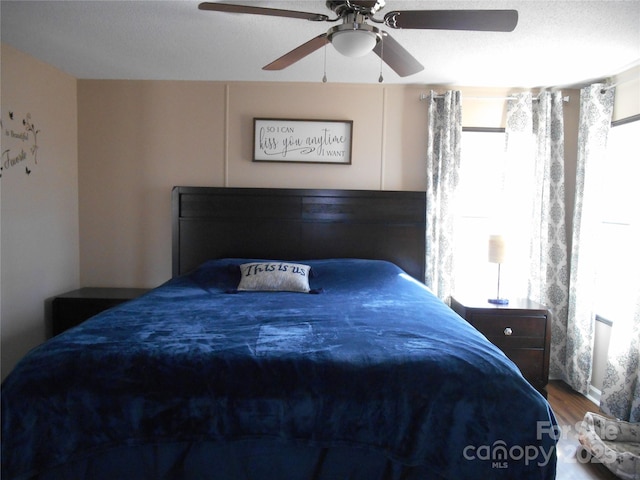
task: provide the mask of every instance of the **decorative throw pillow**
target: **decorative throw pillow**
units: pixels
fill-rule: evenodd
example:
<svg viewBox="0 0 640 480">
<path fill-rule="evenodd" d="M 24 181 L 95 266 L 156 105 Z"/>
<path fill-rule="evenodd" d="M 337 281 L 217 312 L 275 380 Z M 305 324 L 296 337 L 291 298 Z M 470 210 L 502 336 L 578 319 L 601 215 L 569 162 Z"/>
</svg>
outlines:
<svg viewBox="0 0 640 480">
<path fill-rule="evenodd" d="M 237 291 L 283 291 L 302 292 L 306 293 L 310 291 L 309 280 L 310 266 L 296 263 L 272 262 L 257 262 L 253 263 L 240 264 L 241 278 Z"/>
</svg>

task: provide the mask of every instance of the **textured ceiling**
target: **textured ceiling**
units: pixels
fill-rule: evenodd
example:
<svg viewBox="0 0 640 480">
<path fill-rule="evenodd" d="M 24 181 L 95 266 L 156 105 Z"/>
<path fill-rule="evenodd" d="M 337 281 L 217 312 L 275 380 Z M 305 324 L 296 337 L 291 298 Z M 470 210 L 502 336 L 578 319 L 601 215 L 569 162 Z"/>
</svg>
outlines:
<svg viewBox="0 0 640 480">
<path fill-rule="evenodd" d="M 1 1 L 0 8 L 2 41 L 78 78 L 87 79 L 163 79 L 172 80 L 321 82 L 326 54 L 326 71 L 329 82 L 377 83 L 381 67 L 379 58 L 373 53 L 358 59 L 343 58 L 330 46 L 320 49 L 283 71 L 262 71 L 262 67 L 299 45 L 324 32 L 336 24 L 285 18 L 198 11 L 198 1 L 57 1 Z M 426 67 L 423 72 L 402 79 L 385 65 L 382 69 L 385 83 L 473 86 L 520 87 L 526 88 L 579 85 L 613 75 L 638 64 L 640 57 L 640 0 L 598 1 L 546 1 L 386 0 L 386 6 L 376 17 L 392 10 L 432 9 L 517 9 L 520 22 L 513 33 L 385 29 Z M 227 0 L 231 3 L 323 13 L 333 16 L 323 0 L 295 1 L 243 1 Z"/>
</svg>

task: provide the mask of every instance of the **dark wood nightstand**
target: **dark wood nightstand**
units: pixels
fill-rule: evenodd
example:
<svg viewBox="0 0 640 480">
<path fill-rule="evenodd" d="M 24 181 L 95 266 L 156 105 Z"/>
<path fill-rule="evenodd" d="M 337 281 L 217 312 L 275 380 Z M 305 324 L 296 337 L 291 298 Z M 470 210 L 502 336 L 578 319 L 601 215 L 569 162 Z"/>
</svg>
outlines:
<svg viewBox="0 0 640 480">
<path fill-rule="evenodd" d="M 545 386 L 548 382 L 551 328 L 550 315 L 545 306 L 527 299 L 518 299 L 512 300 L 506 305 L 495 305 L 485 301 L 451 298 L 451 308 L 487 337 L 490 341 L 501 349 L 520 369 L 524 377 L 537 389 L 546 396 Z"/>
<path fill-rule="evenodd" d="M 148 289 L 132 288 L 97 288 L 88 287 L 71 291 L 55 297 L 52 302 L 52 332 L 54 336 L 68 329 L 81 323 L 91 317 L 107 309 L 135 298 L 149 291 Z"/>
</svg>

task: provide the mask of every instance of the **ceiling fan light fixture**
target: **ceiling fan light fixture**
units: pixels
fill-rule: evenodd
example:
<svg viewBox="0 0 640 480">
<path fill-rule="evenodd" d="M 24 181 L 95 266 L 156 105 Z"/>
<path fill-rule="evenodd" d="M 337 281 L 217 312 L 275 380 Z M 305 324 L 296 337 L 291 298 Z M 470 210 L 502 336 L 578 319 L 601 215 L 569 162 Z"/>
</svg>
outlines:
<svg viewBox="0 0 640 480">
<path fill-rule="evenodd" d="M 349 57 L 361 57 L 372 51 L 381 37 L 378 29 L 368 24 L 358 23 L 347 23 L 331 28 L 327 34 L 329 40 L 337 51 L 343 55 Z"/>
</svg>

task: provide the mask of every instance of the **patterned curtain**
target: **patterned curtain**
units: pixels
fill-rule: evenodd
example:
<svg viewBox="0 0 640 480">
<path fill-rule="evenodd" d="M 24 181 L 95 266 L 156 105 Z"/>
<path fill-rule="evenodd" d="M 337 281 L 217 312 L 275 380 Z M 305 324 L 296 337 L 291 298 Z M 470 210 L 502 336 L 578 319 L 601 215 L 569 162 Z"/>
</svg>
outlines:
<svg viewBox="0 0 640 480">
<path fill-rule="evenodd" d="M 568 312 L 566 344 L 566 382 L 579 392 L 587 395 L 592 373 L 592 358 L 595 314 L 594 310 L 596 267 L 598 251 L 597 230 L 600 219 L 600 171 L 604 164 L 606 144 L 613 110 L 614 89 L 602 90 L 605 85 L 596 84 L 582 88 L 580 96 L 580 111 L 576 181 L 576 194 L 574 211 Z"/>
<path fill-rule="evenodd" d="M 636 278 L 635 290 L 636 294 L 635 300 L 631 304 L 632 309 L 629 313 L 629 322 L 624 324 L 614 322 L 611 335 L 609 348 L 608 363 L 603 382 L 600 403 L 600 407 L 603 412 L 623 420 L 631 422 L 640 422 L 640 281 Z M 635 256 L 636 273 L 640 267 L 638 260 L 638 252 Z"/>
<path fill-rule="evenodd" d="M 427 198 L 426 267 L 425 282 L 440 299 L 447 301 L 453 289 L 454 199 L 459 177 L 461 136 L 462 132 L 461 109 L 461 95 L 459 91 L 447 91 L 443 96 L 431 91 L 429 99 L 429 109 L 427 163 Z"/>
<path fill-rule="evenodd" d="M 533 125 L 536 141 L 535 176 L 536 194 L 533 199 L 531 250 L 531 259 L 528 292 L 530 298 L 547 306 L 551 313 L 552 329 L 550 361 L 550 377 L 555 378 L 564 378 L 564 372 L 569 285 L 567 236 L 565 218 L 564 159 L 564 132 L 563 109 L 564 104 L 562 91 L 539 93 L 537 102 L 533 106 Z"/>
<path fill-rule="evenodd" d="M 640 422 L 640 273 L 640 249 L 632 248 L 625 252 L 625 267 L 628 272 L 632 272 L 625 280 L 625 292 L 621 292 L 616 302 L 621 308 L 620 321 L 614 317 L 608 351 L 608 362 L 601 390 L 600 408 L 605 413 L 630 422 Z M 632 221 L 630 245 L 636 246 L 640 245 L 640 214 L 637 210 L 637 200 L 640 196 L 636 191 L 635 198 L 630 194 L 629 203 L 636 206 L 636 215 Z"/>
<path fill-rule="evenodd" d="M 511 166 L 507 169 L 504 203 L 516 210 L 506 217 L 510 225 L 510 240 L 514 244 L 510 277 L 516 294 L 528 297 L 547 306 L 551 313 L 552 321 L 552 341 L 550 359 L 550 376 L 555 377 L 564 377 L 567 306 L 568 300 L 568 276 L 566 231 L 565 218 L 563 92 L 541 92 L 534 103 L 531 93 L 515 94 L 507 103 L 506 143 L 507 160 Z"/>
</svg>

